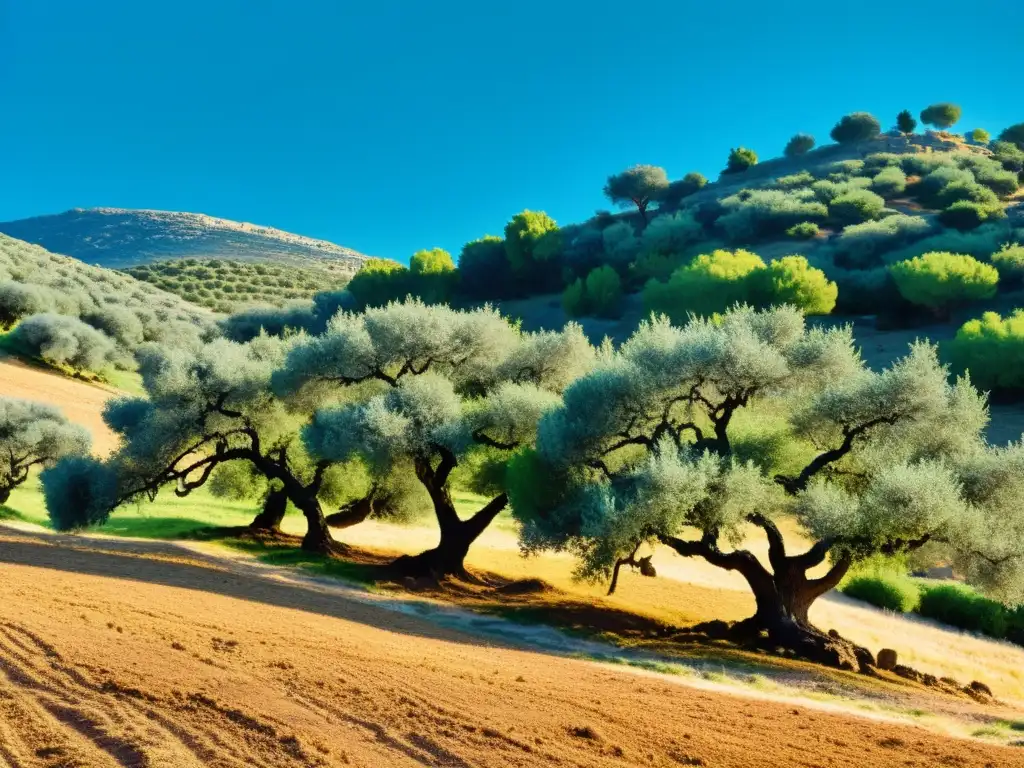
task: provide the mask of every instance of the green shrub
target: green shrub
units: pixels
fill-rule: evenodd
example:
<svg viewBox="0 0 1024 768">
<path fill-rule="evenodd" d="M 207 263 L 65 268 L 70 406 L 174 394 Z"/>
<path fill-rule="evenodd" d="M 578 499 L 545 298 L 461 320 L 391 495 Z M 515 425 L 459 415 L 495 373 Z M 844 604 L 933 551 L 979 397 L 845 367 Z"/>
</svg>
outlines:
<svg viewBox="0 0 1024 768">
<path fill-rule="evenodd" d="M 961 200 L 953 203 L 939 214 L 939 220 L 943 225 L 964 231 L 974 229 L 989 221 L 1005 217 L 1005 212 L 1000 204 L 988 204 L 965 200 Z"/>
<path fill-rule="evenodd" d="M 839 182 L 831 180 L 823 180 L 815 182 L 811 188 L 816 198 L 821 202 L 827 205 L 836 198 L 847 193 L 869 188 L 871 184 L 871 179 L 858 177 Z"/>
<path fill-rule="evenodd" d="M 839 262 L 855 268 L 868 268 L 883 263 L 882 255 L 887 251 L 893 250 L 929 233 L 932 228 L 929 222 L 922 217 L 897 214 L 882 219 L 845 227 L 833 247 L 834 256 Z"/>
<path fill-rule="evenodd" d="M 765 263 L 758 255 L 744 250 L 731 251 L 717 250 L 712 253 L 699 256 L 688 266 L 677 269 L 665 283 L 654 281 L 649 282 L 642 293 L 646 311 L 667 315 L 675 322 L 683 322 L 690 313 L 707 316 L 724 310 L 736 303 L 746 301 L 750 291 L 748 277 L 753 271 L 765 269 Z"/>
<path fill-rule="evenodd" d="M 610 263 L 624 265 L 631 263 L 641 249 L 641 241 L 636 236 L 633 226 L 627 222 L 620 221 L 604 229 L 602 233 L 603 248 L 606 258 Z"/>
<path fill-rule="evenodd" d="M 732 240 L 739 241 L 753 237 L 782 234 L 790 227 L 803 221 L 821 221 L 827 216 L 827 208 L 819 202 L 805 200 L 796 193 L 766 189 L 762 190 L 747 190 L 719 201 L 725 213 L 716 222 Z"/>
<path fill-rule="evenodd" d="M 945 345 L 945 351 L 954 369 L 958 372 L 969 371 L 973 382 L 981 388 L 1011 392 L 1024 391 L 1024 310 L 1019 309 L 1005 319 L 995 312 L 985 312 L 981 318 L 968 321 L 958 331 L 955 337 Z"/>
<path fill-rule="evenodd" d="M 758 155 L 752 150 L 742 147 L 731 149 L 728 160 L 726 169 L 722 173 L 736 173 L 744 171 L 758 163 Z"/>
<path fill-rule="evenodd" d="M 952 307 L 995 296 L 999 274 L 993 266 L 978 261 L 971 256 L 942 252 L 934 252 L 890 266 L 890 271 L 902 296 L 913 304 L 926 307 L 940 314 L 946 314 Z"/>
<path fill-rule="evenodd" d="M 550 275 L 550 266 L 561 249 L 562 245 L 560 231 L 556 222 L 544 212 L 525 210 L 511 218 L 504 228 L 506 254 L 514 274 L 521 280 L 531 283 L 530 287 L 542 289 Z"/>
<path fill-rule="evenodd" d="M 998 141 L 991 144 L 989 148 L 993 154 L 993 158 L 1006 170 L 1019 174 L 1024 171 L 1024 151 L 1017 144 L 1006 141 Z"/>
<path fill-rule="evenodd" d="M 765 306 L 788 304 L 795 306 L 808 315 L 828 315 L 836 305 L 838 290 L 836 283 L 829 281 L 822 270 L 811 267 L 805 257 L 797 255 L 783 257 L 771 262 L 766 269 L 756 269 L 750 272 L 747 279 L 750 285 L 749 299 L 754 305 Z"/>
<path fill-rule="evenodd" d="M 689 244 L 702 238 L 703 228 L 701 224 L 697 222 L 690 211 L 678 211 L 671 214 L 663 214 L 652 219 L 642 234 L 641 241 L 642 248 L 647 252 L 667 254 L 679 252 Z"/>
<path fill-rule="evenodd" d="M 926 586 L 922 588 L 918 611 L 922 616 L 966 630 L 998 638 L 1005 638 L 1008 625 L 1006 609 L 999 603 L 976 593 L 967 586 L 944 584 L 935 586 Z"/>
<path fill-rule="evenodd" d="M 578 278 L 566 287 L 563 293 L 561 301 L 563 309 L 567 316 L 575 318 L 586 315 L 588 310 L 586 302 L 585 289 L 583 278 Z"/>
<path fill-rule="evenodd" d="M 805 170 L 798 173 L 777 178 L 774 182 L 774 186 L 785 190 L 808 186 L 814 183 L 815 177 L 808 171 Z"/>
<path fill-rule="evenodd" d="M 876 138 L 881 133 L 881 127 L 878 119 L 866 112 L 856 112 L 845 116 L 835 125 L 830 134 L 831 138 L 838 143 L 842 144 L 862 141 Z"/>
<path fill-rule="evenodd" d="M 616 317 L 621 313 L 622 283 L 617 272 L 611 267 L 606 265 L 592 270 L 585 279 L 577 279 L 566 288 L 562 296 L 562 306 L 568 316 L 575 317 L 590 315 L 607 318 Z"/>
<path fill-rule="evenodd" d="M 900 165 L 903 170 L 909 175 L 924 176 L 940 167 L 955 167 L 955 163 L 949 153 L 910 153 L 902 155 Z"/>
<path fill-rule="evenodd" d="M 900 154 L 886 152 L 870 153 L 865 159 L 864 171 L 870 174 L 876 174 L 886 168 L 900 168 L 904 155 Z"/>
<path fill-rule="evenodd" d="M 812 149 L 815 145 L 815 140 L 813 136 L 803 133 L 798 133 L 791 138 L 784 149 L 784 153 L 786 157 L 796 157 L 804 155 Z"/>
<path fill-rule="evenodd" d="M 804 221 L 794 225 L 785 231 L 787 235 L 796 239 L 811 239 L 817 236 L 821 230 L 817 223 Z"/>
<path fill-rule="evenodd" d="M 942 130 L 947 129 L 959 121 L 961 114 L 961 109 L 958 105 L 950 103 L 938 103 L 926 107 L 920 114 L 921 122 L 927 125 L 931 125 Z"/>
<path fill-rule="evenodd" d="M 458 263 L 460 289 L 469 297 L 477 299 L 504 298 L 510 295 L 513 281 L 510 264 L 507 257 L 503 238 L 491 235 L 486 236 L 466 243 L 461 250 Z"/>
<path fill-rule="evenodd" d="M 707 184 L 707 178 L 701 174 L 696 172 L 690 172 L 681 179 L 669 183 L 658 199 L 662 205 L 668 205 L 672 206 L 677 205 L 684 198 L 697 192 Z"/>
<path fill-rule="evenodd" d="M 987 144 L 990 140 L 990 133 L 984 129 L 976 128 L 966 134 L 967 138 L 977 144 Z"/>
<path fill-rule="evenodd" d="M 883 255 L 885 262 L 892 263 L 907 260 L 933 251 L 943 251 L 970 255 L 981 261 L 988 261 L 992 253 L 998 250 L 1002 244 L 1015 238 L 1012 228 L 1003 220 L 984 224 L 975 230 L 961 232 L 955 229 L 940 228 L 936 233 L 907 245 L 894 249 L 887 250 Z"/>
<path fill-rule="evenodd" d="M 1009 126 L 1000 133 L 999 138 L 1000 142 L 1006 142 L 1015 145 L 1022 150 L 1024 150 L 1024 123 L 1020 123 Z"/>
<path fill-rule="evenodd" d="M 1024 281 L 1024 247 L 1018 243 L 1004 243 L 1000 249 L 991 255 L 991 262 L 999 272 L 1001 282 L 1011 284 L 1018 284 Z"/>
<path fill-rule="evenodd" d="M 905 192 L 907 184 L 906 175 L 900 168 L 888 166 L 882 169 L 874 176 L 871 182 L 871 190 L 885 198 L 891 198 L 899 195 Z"/>
<path fill-rule="evenodd" d="M 840 195 L 832 200 L 829 206 L 829 213 L 832 218 L 844 225 L 860 223 L 878 218 L 885 208 L 885 202 L 882 197 L 868 190 L 853 190 Z"/>
<path fill-rule="evenodd" d="M 904 134 L 912 134 L 916 130 L 917 122 L 912 115 L 909 110 L 904 110 L 897 114 L 897 127 L 900 132 Z"/>
<path fill-rule="evenodd" d="M 405 297 L 409 289 L 408 270 L 404 265 L 388 259 L 372 258 L 367 260 L 348 285 L 348 289 L 361 307 L 382 306 Z"/>
<path fill-rule="evenodd" d="M 854 576 L 844 583 L 840 589 L 846 595 L 884 609 L 902 613 L 912 612 L 918 607 L 921 597 L 919 587 L 908 577 L 899 573 L 879 571 L 875 573 L 865 573 Z"/>
<path fill-rule="evenodd" d="M 621 312 L 622 284 L 621 279 L 616 271 L 610 266 L 603 266 L 591 271 L 586 278 L 585 285 L 586 302 L 591 313 L 598 317 L 611 318 L 619 316 Z"/>
<path fill-rule="evenodd" d="M 973 181 L 955 181 L 942 188 L 937 195 L 937 201 L 940 207 L 948 207 L 956 202 L 967 201 L 981 204 L 987 207 L 992 206 L 999 206 L 999 200 L 996 194 L 990 189 Z"/>
<path fill-rule="evenodd" d="M 939 197 L 946 187 L 952 184 L 976 184 L 975 179 L 971 171 L 952 165 L 942 165 L 928 172 L 913 188 L 914 194 L 922 204 L 931 207 L 943 207 Z"/>
</svg>

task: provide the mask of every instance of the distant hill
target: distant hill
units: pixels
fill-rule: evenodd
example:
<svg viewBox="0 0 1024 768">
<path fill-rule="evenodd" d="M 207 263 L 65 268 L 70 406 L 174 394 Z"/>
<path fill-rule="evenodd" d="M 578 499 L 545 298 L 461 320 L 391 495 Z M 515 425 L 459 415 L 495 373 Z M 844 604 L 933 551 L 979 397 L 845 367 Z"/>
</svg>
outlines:
<svg viewBox="0 0 1024 768">
<path fill-rule="evenodd" d="M 41 246 L 52 252 L 68 255 L 94 265 L 120 269 L 158 261 L 187 258 L 210 258 L 270 262 L 325 268 L 338 272 L 355 273 L 367 257 L 359 252 L 325 241 L 313 239 L 271 228 L 192 213 L 108 208 L 73 209 L 62 213 L 0 223 L 0 233 Z"/>
</svg>

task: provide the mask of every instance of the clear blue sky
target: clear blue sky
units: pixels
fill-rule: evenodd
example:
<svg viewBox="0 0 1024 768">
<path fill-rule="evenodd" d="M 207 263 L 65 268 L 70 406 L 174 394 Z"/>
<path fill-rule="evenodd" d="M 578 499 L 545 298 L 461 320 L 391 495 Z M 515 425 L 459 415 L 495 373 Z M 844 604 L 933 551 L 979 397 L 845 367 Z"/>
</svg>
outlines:
<svg viewBox="0 0 1024 768">
<path fill-rule="evenodd" d="M 879 3 L 746 0 L 618 2 L 599 0 L 361 0 L 0 0 L 0 221 L 95 205 L 183 210 L 269 225 L 403 260 L 420 247 L 442 246 L 456 254 L 464 241 L 501 230 L 508 217 L 524 208 L 545 210 L 562 223 L 581 220 L 607 204 L 600 193 L 606 175 L 636 162 L 663 165 L 674 179 L 693 169 L 716 177 L 731 146 L 748 145 L 765 157 L 776 155 L 792 133 L 807 130 L 823 141 L 839 115 L 856 110 L 872 111 L 889 127 L 899 109 L 919 110 L 933 100 L 953 100 L 965 108 L 961 128 L 984 127 L 994 132 L 1024 118 L 1022 67 L 1024 4 L 1019 0 L 907 0 Z"/>
</svg>

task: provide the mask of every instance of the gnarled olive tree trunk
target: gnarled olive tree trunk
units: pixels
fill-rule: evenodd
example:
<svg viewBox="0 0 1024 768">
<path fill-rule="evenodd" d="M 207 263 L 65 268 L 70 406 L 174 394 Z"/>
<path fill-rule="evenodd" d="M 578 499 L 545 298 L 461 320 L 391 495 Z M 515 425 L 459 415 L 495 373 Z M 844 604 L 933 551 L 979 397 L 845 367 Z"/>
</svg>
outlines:
<svg viewBox="0 0 1024 768">
<path fill-rule="evenodd" d="M 271 490 L 264 501 L 263 508 L 250 524 L 249 529 L 255 532 L 279 533 L 287 508 L 288 496 L 283 490 Z"/>
<path fill-rule="evenodd" d="M 840 668 L 862 671 L 876 662 L 870 651 L 832 633 L 823 632 L 811 623 L 808 613 L 813 602 L 838 585 L 849 569 L 852 561 L 848 555 L 840 556 L 824 576 L 810 579 L 808 572 L 825 561 L 833 542 L 821 541 L 801 555 L 786 555 L 783 537 L 773 522 L 759 515 L 749 515 L 748 520 L 764 530 L 769 539 L 769 571 L 750 551 L 721 552 L 716 535 L 706 534 L 698 541 L 688 541 L 669 536 L 659 536 L 661 542 L 685 557 L 701 557 L 716 567 L 739 572 L 750 586 L 756 602 L 755 615 L 731 626 L 729 635 L 739 641 L 773 649 L 781 647 L 809 660 Z"/>
</svg>

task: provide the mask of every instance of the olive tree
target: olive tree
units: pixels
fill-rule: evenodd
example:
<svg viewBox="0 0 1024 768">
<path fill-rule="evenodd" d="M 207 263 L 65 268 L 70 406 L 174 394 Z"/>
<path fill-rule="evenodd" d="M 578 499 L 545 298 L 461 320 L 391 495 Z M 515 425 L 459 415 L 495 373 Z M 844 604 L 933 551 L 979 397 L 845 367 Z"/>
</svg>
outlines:
<svg viewBox="0 0 1024 768">
<path fill-rule="evenodd" d="M 67 456 L 84 456 L 89 452 L 91 442 L 90 435 L 84 428 L 70 423 L 58 409 L 44 404 L 9 398 L 0 398 L 0 505 L 7 502 L 13 489 L 25 482 L 34 467 L 50 467 L 58 460 Z"/>
<path fill-rule="evenodd" d="M 855 351 L 850 328 L 808 329 L 801 314 L 788 306 L 759 312 L 740 306 L 717 320 L 692 319 L 681 328 L 659 318 L 644 324 L 621 348 L 567 388 L 561 406 L 541 418 L 535 451 L 522 454 L 510 468 L 509 489 L 514 512 L 523 523 L 522 542 L 525 550 L 562 549 L 578 554 L 582 578 L 609 578 L 646 543 L 659 543 L 685 557 L 696 557 L 745 577 L 757 604 L 754 616 L 731 627 L 730 636 L 790 648 L 808 658 L 855 669 L 873 662 L 869 652 L 813 626 L 807 612 L 816 599 L 836 586 L 854 563 L 870 555 L 902 553 L 932 540 L 952 542 L 962 550 L 971 527 L 964 522 L 980 513 L 963 499 L 954 469 L 961 458 L 980 450 L 987 413 L 983 398 L 963 379 L 951 385 L 931 346 L 918 344 L 886 371 L 872 372 Z M 813 543 L 796 553 L 777 522 L 783 514 L 793 516 Z M 769 542 L 767 565 L 741 544 L 748 525 L 760 530 Z M 784 422 L 769 436 L 762 431 L 782 414 Z"/>
<path fill-rule="evenodd" d="M 307 530 L 301 545 L 309 551 L 325 552 L 337 548 L 325 520 L 320 498 L 331 462 L 310 460 L 298 436 L 309 414 L 287 409 L 270 388 L 271 377 L 294 341 L 261 336 L 246 344 L 219 339 L 195 351 L 146 349 L 140 367 L 147 397 L 125 397 L 108 402 L 103 419 L 122 439 L 122 447 L 101 467 L 82 465 L 76 481 L 72 470 L 54 475 L 54 489 L 46 494 L 51 517 L 67 519 L 66 509 L 75 502 L 71 492 L 92 485 L 109 489 L 92 493 L 89 498 L 106 499 L 107 511 L 130 500 L 152 500 L 167 486 L 180 498 L 205 484 L 221 465 L 241 461 L 283 493 L 267 494 L 273 506 L 258 527 L 275 528 L 286 500 L 290 500 L 306 518 Z M 102 514 L 83 507 L 88 522 L 102 521 Z M 113 493 L 109 490 L 111 473 L 115 477 Z M 58 486 L 68 489 L 63 495 Z"/>
<path fill-rule="evenodd" d="M 635 205 L 643 220 L 647 220 L 647 209 L 650 203 L 659 199 L 669 188 L 667 174 L 663 168 L 651 165 L 637 165 L 609 177 L 603 191 L 612 203 L 625 207 Z"/>
<path fill-rule="evenodd" d="M 920 114 L 920 118 L 922 123 L 944 130 L 950 127 L 959 121 L 962 111 L 960 106 L 952 103 L 938 103 L 926 107 Z"/>
<path fill-rule="evenodd" d="M 414 477 L 428 493 L 441 537 L 437 546 L 415 556 L 402 558 L 394 564 L 399 573 L 439 578 L 464 574 L 464 560 L 469 547 L 508 503 L 502 485 L 503 464 L 515 449 L 532 444 L 534 427 L 542 414 L 557 403 L 556 393 L 589 367 L 595 353 L 578 326 L 571 325 L 561 332 L 523 334 L 490 308 L 462 311 L 410 301 L 359 314 L 336 315 L 326 334 L 294 347 L 274 383 L 284 396 L 315 401 L 339 390 L 374 391 L 370 397 L 348 395 L 345 402 L 319 407 L 303 434 L 308 451 L 317 459 L 331 462 L 364 460 L 375 476 L 403 474 Z M 492 496 L 486 504 L 463 520 L 452 501 L 451 486 L 456 470 L 464 472 L 466 481 L 476 490 Z"/>
</svg>

